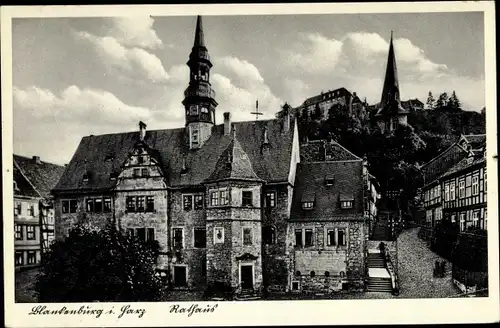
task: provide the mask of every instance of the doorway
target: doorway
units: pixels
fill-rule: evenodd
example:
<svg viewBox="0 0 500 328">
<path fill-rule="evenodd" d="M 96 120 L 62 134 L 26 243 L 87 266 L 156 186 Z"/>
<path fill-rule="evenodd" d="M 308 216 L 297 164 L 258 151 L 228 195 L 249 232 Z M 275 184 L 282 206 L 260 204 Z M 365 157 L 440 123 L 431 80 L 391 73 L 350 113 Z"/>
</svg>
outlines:
<svg viewBox="0 0 500 328">
<path fill-rule="evenodd" d="M 241 274 L 240 281 L 242 289 L 253 289 L 254 278 L 253 275 L 253 265 L 241 265 L 240 268 Z"/>
<path fill-rule="evenodd" d="M 174 286 L 177 287 L 187 287 L 187 267 L 185 266 L 174 266 Z"/>
</svg>

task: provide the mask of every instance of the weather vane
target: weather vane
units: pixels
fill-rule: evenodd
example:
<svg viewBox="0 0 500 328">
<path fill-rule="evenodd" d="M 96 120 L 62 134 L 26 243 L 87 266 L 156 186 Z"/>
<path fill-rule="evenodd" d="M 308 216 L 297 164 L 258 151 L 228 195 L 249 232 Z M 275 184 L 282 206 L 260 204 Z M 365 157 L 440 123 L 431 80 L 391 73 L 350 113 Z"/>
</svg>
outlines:
<svg viewBox="0 0 500 328">
<path fill-rule="evenodd" d="M 263 113 L 261 112 L 259 112 L 258 104 L 258 100 L 256 100 L 256 110 L 253 112 L 250 113 L 256 115 L 256 120 L 258 120 L 259 115 L 263 115 Z"/>
</svg>

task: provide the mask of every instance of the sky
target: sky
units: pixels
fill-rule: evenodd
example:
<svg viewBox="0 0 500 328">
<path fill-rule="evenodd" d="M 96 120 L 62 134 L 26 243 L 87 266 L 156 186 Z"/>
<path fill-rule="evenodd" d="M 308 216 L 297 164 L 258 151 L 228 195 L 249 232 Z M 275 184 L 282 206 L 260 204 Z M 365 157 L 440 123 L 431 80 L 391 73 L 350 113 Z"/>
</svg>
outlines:
<svg viewBox="0 0 500 328">
<path fill-rule="evenodd" d="M 402 100 L 417 98 L 425 103 L 429 90 L 437 97 L 441 93 L 455 90 L 465 109 L 479 111 L 485 104 L 484 24 L 482 12 L 425 13 L 228 16 L 203 16 L 205 40 L 213 65 L 210 78 L 219 104 L 216 110 L 216 121 L 220 124 L 224 112 L 230 112 L 234 121 L 253 120 L 256 99 L 264 118 L 272 118 L 285 102 L 297 107 L 307 98 L 326 91 L 344 87 L 372 105 L 380 100 L 391 30 L 393 34 Z M 42 161 L 64 164 L 69 162 L 83 136 L 138 130 L 139 120 L 146 122 L 149 130 L 184 127 L 183 92 L 188 82 L 188 68 L 186 64 L 194 39 L 196 16 L 135 16 L 131 17 L 81 18 L 17 18 L 12 20 L 14 152 L 19 155 L 41 157 Z"/>
</svg>

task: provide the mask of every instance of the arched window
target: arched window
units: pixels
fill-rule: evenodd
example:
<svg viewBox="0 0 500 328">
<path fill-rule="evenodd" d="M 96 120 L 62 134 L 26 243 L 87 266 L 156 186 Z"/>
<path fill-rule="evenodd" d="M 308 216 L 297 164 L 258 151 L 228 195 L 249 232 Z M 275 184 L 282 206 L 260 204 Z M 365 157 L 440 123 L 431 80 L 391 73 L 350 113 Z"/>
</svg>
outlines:
<svg viewBox="0 0 500 328">
<path fill-rule="evenodd" d="M 265 245 L 275 244 L 276 242 L 276 229 L 272 226 L 265 226 L 263 227 L 262 236 Z"/>
<path fill-rule="evenodd" d="M 311 278 L 314 277 L 315 277 L 315 271 L 311 271 L 310 274 Z"/>
<path fill-rule="evenodd" d="M 330 272 L 329 271 L 325 271 L 325 276 L 328 277 L 330 276 Z"/>
<path fill-rule="evenodd" d="M 297 276 L 301 276 L 301 272 L 300 271 L 296 271 L 295 274 Z"/>
</svg>

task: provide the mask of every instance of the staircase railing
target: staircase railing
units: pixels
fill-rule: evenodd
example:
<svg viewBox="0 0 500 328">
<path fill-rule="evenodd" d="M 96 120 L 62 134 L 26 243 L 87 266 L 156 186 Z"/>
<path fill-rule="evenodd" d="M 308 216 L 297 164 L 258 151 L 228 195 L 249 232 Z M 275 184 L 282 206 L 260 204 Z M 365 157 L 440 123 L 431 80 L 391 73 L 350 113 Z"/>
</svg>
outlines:
<svg viewBox="0 0 500 328">
<path fill-rule="evenodd" d="M 381 252 L 384 259 L 384 264 L 391 278 L 392 294 L 396 296 L 400 295 L 399 294 L 399 281 L 397 273 L 395 269 L 394 262 L 394 260 L 390 252 L 389 248 L 386 244 L 382 242 L 379 246 Z"/>
</svg>

